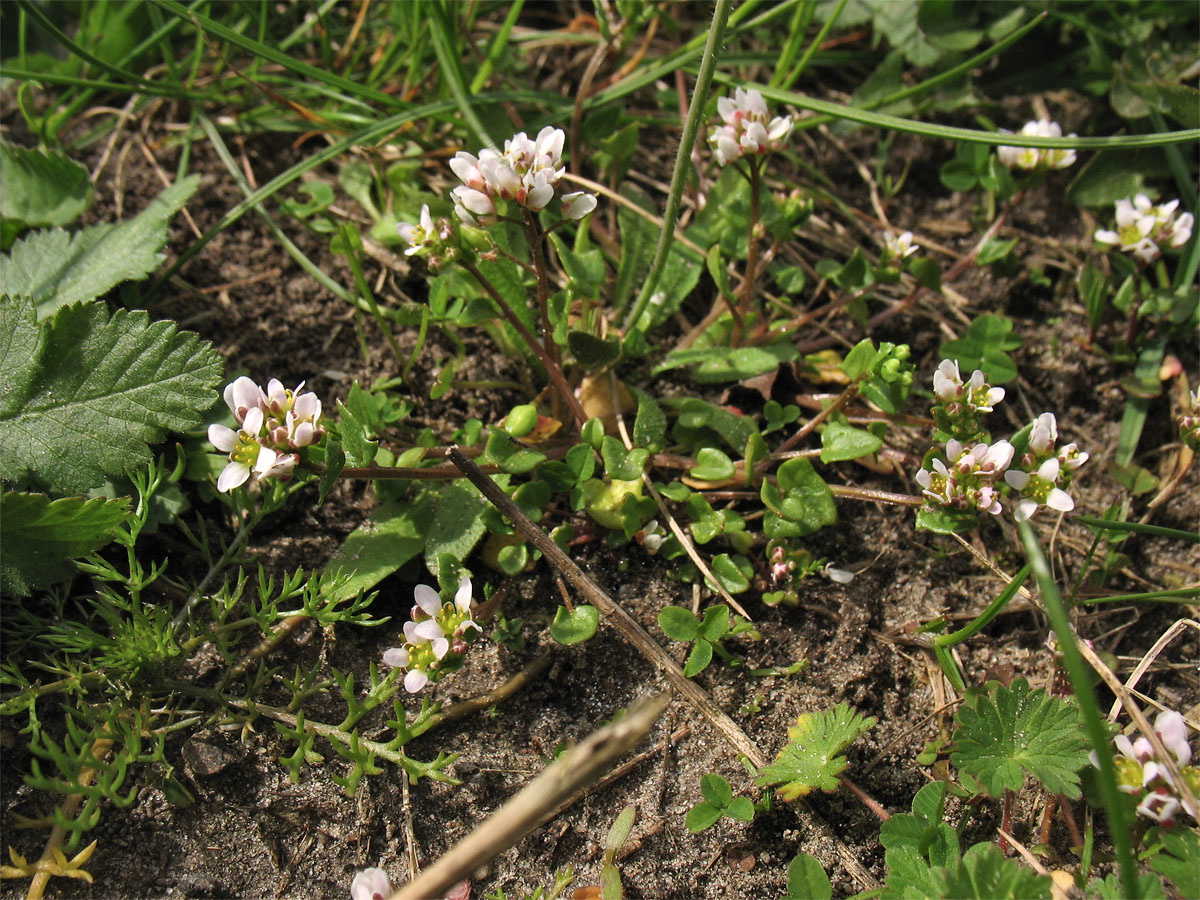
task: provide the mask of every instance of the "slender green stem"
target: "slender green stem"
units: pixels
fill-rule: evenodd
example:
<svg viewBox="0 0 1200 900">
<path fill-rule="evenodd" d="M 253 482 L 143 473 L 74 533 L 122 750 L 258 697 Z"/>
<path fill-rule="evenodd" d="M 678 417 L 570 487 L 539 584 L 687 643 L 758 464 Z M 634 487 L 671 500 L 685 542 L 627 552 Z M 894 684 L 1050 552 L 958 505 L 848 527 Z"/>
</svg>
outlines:
<svg viewBox="0 0 1200 900">
<path fill-rule="evenodd" d="M 781 86 L 786 89 L 790 89 L 807 67 L 812 58 L 831 31 L 848 0 L 839 0 L 838 4 L 827 17 L 821 29 L 796 65 L 783 80 Z"/>
<path fill-rule="evenodd" d="M 1079 704 L 1085 728 L 1100 765 L 1099 781 L 1116 854 L 1122 897 L 1140 898 L 1138 876 L 1123 796 L 1118 790 L 1109 734 L 1091 685 L 1091 673 L 1076 645 L 1076 637 L 1065 607 L 1044 555 L 1029 522 L 1020 522 L 1017 527 L 1032 572 L 1038 584 L 1045 611 L 1057 636 L 1066 669 Z"/>
<path fill-rule="evenodd" d="M 582 427 L 588 418 L 579 401 L 570 387 L 560 366 L 548 353 L 546 349 L 529 330 L 483 273 L 471 262 L 460 259 L 460 264 L 470 273 L 496 303 L 505 319 L 518 333 L 533 353 L 537 355 L 546 370 L 548 377 L 575 417 L 578 426 Z"/>
<path fill-rule="evenodd" d="M 1031 573 L 1031 566 L 1027 563 L 1013 578 L 1005 588 L 988 606 L 981 614 L 961 629 L 952 633 L 934 637 L 934 646 L 949 647 L 967 640 L 972 637 L 998 615 L 1017 593 Z"/>
<path fill-rule="evenodd" d="M 547 355 L 557 363 L 559 359 L 558 348 L 553 339 L 553 328 L 549 316 L 550 284 L 545 252 L 545 236 L 541 229 L 536 213 L 524 208 L 523 226 L 532 261 L 537 287 L 536 296 L 542 343 Z"/>
<path fill-rule="evenodd" d="M 743 282 L 740 286 L 737 299 L 738 313 L 733 324 L 731 344 L 736 347 L 741 341 L 745 324 L 749 318 L 755 285 L 758 273 L 759 237 L 758 232 L 760 216 L 761 160 L 757 155 L 747 157 L 749 172 L 748 178 L 750 189 L 750 209 L 746 264 Z"/>
<path fill-rule="evenodd" d="M 626 330 L 635 326 L 640 319 L 653 294 L 664 269 L 673 240 L 687 174 L 691 166 L 691 155 L 705 112 L 708 96 L 731 7 L 731 0 L 717 0 L 694 91 L 678 149 L 669 193 L 663 216 L 665 227 L 661 230 L 652 265 L 637 300 L 625 321 Z"/>
<path fill-rule="evenodd" d="M 1089 527 L 1107 530 L 1138 533 L 1186 541 L 1193 544 L 1200 543 L 1200 534 L 1137 522 L 1110 521 L 1089 516 L 1079 515 L 1073 520 Z"/>
<path fill-rule="evenodd" d="M 1182 589 L 1112 595 L 1080 599 L 1076 601 L 1079 605 L 1094 605 L 1108 603 L 1119 603 L 1157 602 L 1183 604 L 1189 604 L 1194 603 L 1196 598 L 1200 596 L 1200 588 L 1186 588 Z"/>
</svg>

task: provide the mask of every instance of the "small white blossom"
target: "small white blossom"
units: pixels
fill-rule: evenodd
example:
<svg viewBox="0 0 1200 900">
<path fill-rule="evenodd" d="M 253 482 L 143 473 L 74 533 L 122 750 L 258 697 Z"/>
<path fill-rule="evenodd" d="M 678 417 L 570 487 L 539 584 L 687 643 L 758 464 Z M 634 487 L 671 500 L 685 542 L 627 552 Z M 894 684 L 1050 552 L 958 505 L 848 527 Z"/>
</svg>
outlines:
<svg viewBox="0 0 1200 900">
<path fill-rule="evenodd" d="M 912 231 L 906 231 L 898 235 L 894 235 L 889 232 L 885 233 L 884 238 L 885 259 L 899 261 L 919 251 L 920 245 L 914 242 Z"/>
<path fill-rule="evenodd" d="M 1008 168 L 1037 169 L 1062 169 L 1071 166 L 1076 160 L 1075 150 L 1040 149 L 1029 147 L 1001 146 L 996 149 L 999 161 Z M 1047 119 L 1028 121 L 1019 134 L 1024 136 L 1047 137 L 1057 138 L 1063 135 L 1059 124 Z M 1074 133 L 1068 137 L 1077 137 Z"/>
<path fill-rule="evenodd" d="M 717 108 L 724 124 L 711 128 L 708 139 L 718 163 L 723 166 L 747 155 L 761 155 L 784 148 L 794 127 L 794 122 L 787 116 L 770 118 L 770 112 L 760 92 L 737 87 L 733 98 L 723 97 L 718 99 Z"/>
<path fill-rule="evenodd" d="M 1179 788 L 1161 757 L 1158 757 L 1153 745 L 1144 735 L 1131 742 L 1125 735 L 1119 734 L 1112 740 L 1119 755 L 1114 757 L 1117 773 L 1118 789 L 1136 796 L 1146 792 L 1137 808 L 1137 813 L 1163 825 L 1171 825 L 1182 808 L 1196 819 L 1199 811 L 1190 808 L 1183 799 Z M 1187 726 L 1182 716 L 1173 710 L 1164 710 L 1157 716 L 1153 727 L 1168 752 L 1172 755 L 1185 780 L 1193 784 L 1200 783 L 1200 772 L 1190 765 L 1192 753 L 1187 734 Z M 1099 759 L 1094 750 L 1090 757 L 1093 765 L 1099 767 Z"/>
<path fill-rule="evenodd" d="M 470 641 L 482 631 L 471 617 L 472 587 L 470 578 L 463 576 L 452 602 L 443 602 L 435 589 L 427 585 L 418 585 L 414 590 L 414 604 L 410 619 L 402 626 L 405 642 L 402 646 L 390 648 L 383 653 L 383 662 L 391 667 L 407 669 L 403 683 L 408 692 L 417 693 L 432 681 L 437 681 L 448 671 L 458 667 Z"/>
<path fill-rule="evenodd" d="M 1010 470 L 1005 475 L 1005 482 L 1022 496 L 1014 515 L 1014 519 L 1019 522 L 1029 520 L 1042 505 L 1061 512 L 1067 512 L 1074 509 L 1073 498 L 1057 486 L 1061 470 L 1058 458 L 1052 458 L 1043 462 L 1034 474 L 1019 470 Z"/>
<path fill-rule="evenodd" d="M 325 430 L 320 424 L 322 409 L 320 400 L 311 392 L 303 392 L 303 381 L 292 391 L 286 390 L 278 379 L 271 379 L 265 391 L 244 375 L 225 387 L 224 398 L 240 428 L 236 431 L 220 424 L 212 424 L 208 430 L 209 441 L 220 451 L 228 454 L 229 461 L 217 480 L 217 488 L 222 493 L 238 488 L 251 480 L 286 479 L 291 476 L 300 458 L 295 451 L 312 444 L 324 435 Z"/>
<path fill-rule="evenodd" d="M 581 219 L 593 211 L 597 205 L 597 200 L 595 196 L 584 192 L 573 192 L 562 196 L 562 211 L 565 218 L 571 220 L 577 220 Z"/>
<path fill-rule="evenodd" d="M 386 872 L 382 869 L 373 867 L 358 872 L 352 880 L 350 888 L 351 900 L 386 900 L 393 892 Z"/>
<path fill-rule="evenodd" d="M 1179 201 L 1175 200 L 1156 206 L 1145 193 L 1139 193 L 1133 197 L 1119 200 L 1115 203 L 1116 230 L 1097 230 L 1093 238 L 1099 243 L 1114 246 L 1147 263 L 1154 261 L 1160 254 L 1163 247 L 1180 248 L 1190 239 L 1195 219 L 1191 213 L 1175 214 Z"/>
</svg>

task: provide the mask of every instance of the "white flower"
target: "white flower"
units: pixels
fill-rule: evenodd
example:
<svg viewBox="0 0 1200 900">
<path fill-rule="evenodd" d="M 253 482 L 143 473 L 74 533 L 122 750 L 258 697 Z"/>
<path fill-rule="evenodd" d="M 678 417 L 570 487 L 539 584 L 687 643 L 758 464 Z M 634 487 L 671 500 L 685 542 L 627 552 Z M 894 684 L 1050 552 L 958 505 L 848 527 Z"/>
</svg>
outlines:
<svg viewBox="0 0 1200 900">
<path fill-rule="evenodd" d="M 1158 734 L 1164 745 L 1176 758 L 1179 767 L 1187 766 L 1190 762 L 1193 755 L 1187 737 L 1187 726 L 1183 717 L 1179 713 L 1172 710 L 1164 710 L 1156 717 L 1154 729 Z"/>
<path fill-rule="evenodd" d="M 400 238 L 410 245 L 405 251 L 405 255 L 411 256 L 420 252 L 426 243 L 436 239 L 437 234 L 429 208 L 426 204 L 422 206 L 418 224 L 403 222 L 397 224 L 397 232 Z"/>
<path fill-rule="evenodd" d="M 369 868 L 357 873 L 351 883 L 350 890 L 351 900 L 386 900 L 393 892 L 386 872 L 380 868 Z"/>
<path fill-rule="evenodd" d="M 1140 193 L 1131 198 L 1125 198 L 1115 202 L 1116 231 L 1103 229 L 1095 232 L 1094 237 L 1097 242 L 1114 246 L 1148 263 L 1156 259 L 1164 246 L 1179 248 L 1190 239 L 1195 219 L 1191 213 L 1184 213 L 1176 217 L 1175 212 L 1179 204 L 1178 199 L 1155 206 L 1146 194 Z"/>
<path fill-rule="evenodd" d="M 562 213 L 565 218 L 571 220 L 577 220 L 581 219 L 593 211 L 597 205 L 597 200 L 595 196 L 584 192 L 573 192 L 568 194 L 564 194 L 562 198 Z"/>
<path fill-rule="evenodd" d="M 856 573 L 835 567 L 832 562 L 826 564 L 822 571 L 823 574 L 832 581 L 839 584 L 848 584 L 852 582 Z"/>
<path fill-rule="evenodd" d="M 267 399 L 262 390 L 256 383 L 246 376 L 241 376 L 227 386 L 224 391 L 224 399 L 238 425 L 242 424 L 247 410 L 265 405 Z"/>
<path fill-rule="evenodd" d="M 786 143 L 794 127 L 794 122 L 788 116 L 770 118 L 770 112 L 760 92 L 737 87 L 733 98 L 723 97 L 718 99 L 717 108 L 724 124 L 711 128 L 708 139 L 718 164 L 723 166 L 748 154 L 760 155 L 781 149 Z"/>
<path fill-rule="evenodd" d="M 944 359 L 935 371 L 933 378 L 934 392 L 938 400 L 945 402 L 957 399 L 961 396 L 963 384 L 957 360 Z"/>
<path fill-rule="evenodd" d="M 1029 447 L 1040 457 L 1052 452 L 1058 436 L 1055 417 L 1052 413 L 1044 412 L 1036 419 L 1029 436 Z"/>
<path fill-rule="evenodd" d="M 1169 823 L 1173 821 L 1181 806 L 1180 801 L 1175 797 L 1165 792 L 1149 791 L 1137 808 L 1138 813 L 1159 823 Z"/>
<path fill-rule="evenodd" d="M 1074 503 L 1070 495 L 1056 486 L 1061 467 L 1057 458 L 1051 458 L 1044 461 L 1034 474 L 1018 470 L 1011 470 L 1005 474 L 1005 480 L 1012 488 L 1020 493 L 1021 498 L 1013 518 L 1019 522 L 1029 520 L 1042 505 L 1061 512 L 1067 512 L 1074 509 Z"/>
<path fill-rule="evenodd" d="M 1075 150 L 1040 149 L 1029 147 L 1001 146 L 996 149 L 1000 162 L 1008 168 L 1039 169 L 1060 169 L 1068 167 L 1076 161 Z M 1027 136 L 1059 138 L 1063 135 L 1058 123 L 1045 119 L 1027 122 L 1019 134 Z M 1070 137 L 1077 136 L 1071 133 Z"/>
<path fill-rule="evenodd" d="M 884 237 L 885 247 L 885 255 L 888 259 L 901 260 L 917 252 L 920 246 L 914 242 L 912 231 L 905 231 L 897 236 L 887 232 Z"/>
</svg>

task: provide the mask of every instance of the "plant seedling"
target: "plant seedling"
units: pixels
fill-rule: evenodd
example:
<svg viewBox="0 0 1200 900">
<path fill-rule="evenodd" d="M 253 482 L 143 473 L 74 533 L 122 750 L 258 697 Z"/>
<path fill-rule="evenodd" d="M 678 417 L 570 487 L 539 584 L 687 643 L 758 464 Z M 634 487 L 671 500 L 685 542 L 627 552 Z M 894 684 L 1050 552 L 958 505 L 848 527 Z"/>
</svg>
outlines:
<svg viewBox="0 0 1200 900">
<path fill-rule="evenodd" d="M 705 799 L 691 807 L 686 815 L 685 824 L 689 831 L 694 834 L 712 827 L 724 816 L 742 822 L 752 821 L 754 814 L 754 805 L 748 797 L 735 797 L 731 787 L 725 778 L 715 773 L 707 773 L 700 778 L 701 793 Z"/>
<path fill-rule="evenodd" d="M 730 625 L 729 607 L 723 605 L 716 605 L 706 610 L 702 619 L 698 619 L 690 610 L 675 606 L 668 606 L 661 610 L 658 617 L 659 625 L 665 634 L 674 640 L 695 643 L 684 665 L 684 674 L 688 677 L 693 677 L 708 666 L 715 651 L 724 660 L 732 664 L 735 658 L 721 645 L 724 638 L 746 633 L 758 634 L 752 624 L 738 616 L 734 616 L 734 625 Z"/>
</svg>

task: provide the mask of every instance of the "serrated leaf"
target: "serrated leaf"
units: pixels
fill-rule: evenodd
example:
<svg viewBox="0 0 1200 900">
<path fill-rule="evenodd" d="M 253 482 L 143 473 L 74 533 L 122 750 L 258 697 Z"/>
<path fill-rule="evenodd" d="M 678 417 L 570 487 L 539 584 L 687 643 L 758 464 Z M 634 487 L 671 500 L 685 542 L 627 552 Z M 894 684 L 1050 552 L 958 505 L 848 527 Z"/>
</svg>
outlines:
<svg viewBox="0 0 1200 900">
<path fill-rule="evenodd" d="M 160 251 L 167 241 L 167 223 L 199 186 L 199 176 L 190 176 L 182 179 L 158 195 L 142 213 L 125 222 L 92 226 L 72 234 L 56 228 L 31 234 L 15 243 L 7 257 L 0 257 L 0 291 L 32 297 L 40 318 L 45 318 L 64 305 L 96 299 L 121 282 L 142 279 L 155 270 L 165 258 Z"/>
<path fill-rule="evenodd" d="M 1040 781 L 1051 793 L 1062 793 L 1072 800 L 1080 797 L 1079 772 L 1088 762 L 1085 739 L 1080 728 L 1077 709 L 1066 701 L 1048 695 L 1042 688 L 1032 692 L 1027 681 L 1019 677 L 1008 687 L 998 684 L 991 685 L 988 695 L 979 697 L 973 707 L 964 705 L 955 717 L 957 725 L 954 735 L 957 750 L 951 754 L 952 764 L 973 776 L 990 796 L 999 798 L 1004 790 L 1020 790 L 1027 774 Z"/>
<path fill-rule="evenodd" d="M 1164 851 L 1151 859 L 1149 864 L 1152 869 L 1170 880 L 1183 897 L 1200 897 L 1200 837 L 1193 831 L 1181 828 L 1173 831 L 1162 831 L 1161 835 Z"/>
<path fill-rule="evenodd" d="M 844 702 L 832 709 L 803 714 L 788 731 L 789 742 L 780 752 L 775 761 L 761 770 L 755 784 L 761 786 L 783 785 L 777 791 L 784 800 L 791 800 L 817 789 L 832 791 L 838 787 L 837 775 L 848 765 L 846 759 L 838 754 L 861 734 L 873 727 L 876 721 L 875 717 L 864 717 Z"/>
<path fill-rule="evenodd" d="M 0 586 L 7 595 L 23 596 L 66 579 L 77 572 L 70 560 L 89 554 L 110 542 L 120 526 L 129 516 L 128 501 L 124 498 L 114 500 L 73 498 L 52 500 L 45 495 L 5 491 L 0 499 L 0 546 L 4 547 L 0 560 Z"/>
<path fill-rule="evenodd" d="M 787 883 L 788 894 L 783 900 L 830 900 L 832 893 L 831 883 L 821 864 L 811 854 L 801 853 L 792 859 L 788 866 Z"/>
<path fill-rule="evenodd" d="M 0 144 L 0 217 L 13 220 L 27 227 L 68 225 L 86 209 L 91 198 L 91 187 L 87 170 L 60 152 L 46 152 Z"/>
<path fill-rule="evenodd" d="M 1096 878 L 1089 883 L 1086 896 L 1098 900 L 1127 900 L 1128 895 L 1117 873 L 1111 873 L 1103 879 Z M 1166 900 L 1162 880 L 1153 873 L 1144 873 L 1137 878 L 1138 890 L 1137 896 L 1142 900 Z M 1181 892 L 1180 897 L 1195 897 L 1200 895 Z M 1195 868 L 1200 872 L 1200 864 Z"/>
<path fill-rule="evenodd" d="M 7 394 L 0 400 L 0 479 L 11 482 L 29 478 L 37 486 L 64 493 L 81 493 L 101 483 L 106 475 L 118 475 L 151 460 L 148 444 L 161 440 L 168 431 L 185 431 L 199 424 L 216 398 L 215 390 L 222 373 L 222 362 L 209 344 L 165 321 L 151 323 L 146 313 L 120 310 L 111 315 L 101 304 L 81 304 L 63 308 L 41 328 L 37 349 L 18 370 L 15 358 L 15 346 L 29 346 L 29 302 L 0 299 L 0 334 L 6 334 L 11 322 L 18 335 L 0 351 L 0 371 Z"/>
<path fill-rule="evenodd" d="M 1049 876 L 1037 875 L 1034 871 L 1012 859 L 1005 858 L 994 843 L 981 843 L 967 849 L 958 865 L 951 868 L 933 869 L 933 880 L 938 889 L 937 897 L 964 900 L 1051 900 L 1051 880 Z"/>
</svg>

